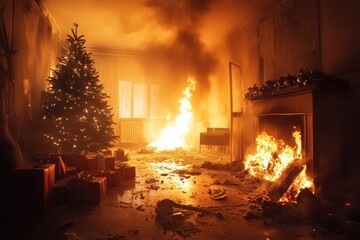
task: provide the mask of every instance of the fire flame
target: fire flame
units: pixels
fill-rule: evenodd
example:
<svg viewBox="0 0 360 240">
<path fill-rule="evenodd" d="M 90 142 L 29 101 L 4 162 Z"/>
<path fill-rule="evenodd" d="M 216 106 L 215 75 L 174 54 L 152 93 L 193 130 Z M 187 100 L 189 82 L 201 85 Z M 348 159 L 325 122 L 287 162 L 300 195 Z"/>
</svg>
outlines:
<svg viewBox="0 0 360 240">
<path fill-rule="evenodd" d="M 179 109 L 179 113 L 176 118 L 174 123 L 169 125 L 164 129 L 163 129 L 159 140 L 155 142 L 148 145 L 148 147 L 157 149 L 155 151 L 174 150 L 180 148 L 187 148 L 185 140 L 186 135 L 189 131 L 189 126 L 191 122 L 193 116 L 191 102 L 192 93 L 194 92 L 195 88 L 195 83 L 196 83 L 194 79 L 190 77 L 187 78 L 188 85 L 184 91 L 182 92 L 184 96 L 183 98 L 179 100 L 180 105 Z"/>
<path fill-rule="evenodd" d="M 313 182 L 310 180 L 308 178 L 306 174 L 306 166 L 303 170 L 297 177 L 287 191 L 278 201 L 279 202 L 296 202 L 295 199 L 298 195 L 300 193 L 301 189 L 307 188 L 313 192 Z"/>
<path fill-rule="evenodd" d="M 251 175 L 273 182 L 279 179 L 280 176 L 289 164 L 295 161 L 295 159 L 300 160 L 302 159 L 302 152 L 301 135 L 300 131 L 294 131 L 292 135 L 295 141 L 295 148 L 288 145 L 282 140 L 269 135 L 265 132 L 262 132 L 256 139 L 256 148 L 257 152 L 254 154 L 249 154 L 245 160 L 245 169 L 249 171 Z M 296 196 L 299 194 L 300 190 L 307 187 L 312 190 L 313 183 L 306 175 L 306 169 L 304 166 L 304 169 L 297 177 L 284 195 L 278 202 L 284 202 L 295 201 Z"/>
</svg>

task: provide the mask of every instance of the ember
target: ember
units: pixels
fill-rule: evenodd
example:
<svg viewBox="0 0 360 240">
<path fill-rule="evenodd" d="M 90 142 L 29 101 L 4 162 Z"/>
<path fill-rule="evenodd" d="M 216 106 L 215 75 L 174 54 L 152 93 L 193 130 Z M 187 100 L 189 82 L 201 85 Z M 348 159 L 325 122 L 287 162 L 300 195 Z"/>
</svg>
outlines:
<svg viewBox="0 0 360 240">
<path fill-rule="evenodd" d="M 299 194 L 301 190 L 307 188 L 311 190 L 311 192 L 314 192 L 313 187 L 313 182 L 307 178 L 306 173 L 306 167 L 304 167 L 304 169 L 302 171 L 293 182 L 286 193 L 279 199 L 279 202 L 296 202 L 295 200 L 296 198 Z"/>
</svg>

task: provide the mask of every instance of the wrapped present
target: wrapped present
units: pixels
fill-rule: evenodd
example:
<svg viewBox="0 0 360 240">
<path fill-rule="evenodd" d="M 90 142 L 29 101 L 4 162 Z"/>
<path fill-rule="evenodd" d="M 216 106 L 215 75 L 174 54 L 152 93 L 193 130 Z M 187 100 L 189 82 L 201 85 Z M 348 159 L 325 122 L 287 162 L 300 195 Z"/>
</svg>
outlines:
<svg viewBox="0 0 360 240">
<path fill-rule="evenodd" d="M 116 161 L 117 160 L 122 160 L 124 158 L 125 154 L 125 153 L 124 149 L 117 149 L 114 153 Z"/>
<path fill-rule="evenodd" d="M 123 172 L 123 176 L 122 174 L 123 179 L 134 178 L 136 176 L 136 172 L 135 167 L 131 166 L 127 166 L 127 167 L 122 168 Z"/>
<path fill-rule="evenodd" d="M 134 178 L 136 175 L 136 170 L 134 166 L 132 166 L 121 164 L 123 165 L 118 166 L 118 168 L 116 169 L 119 173 L 120 179 L 125 179 Z"/>
<path fill-rule="evenodd" d="M 105 164 L 105 170 L 114 170 L 115 168 L 115 158 L 112 156 L 104 156 Z"/>
<path fill-rule="evenodd" d="M 106 176 L 108 184 L 107 186 L 109 187 L 113 187 L 118 185 L 120 183 L 120 179 L 118 171 L 117 171 L 111 170 L 113 171 L 106 171 Z"/>
<path fill-rule="evenodd" d="M 89 155 L 83 156 L 85 155 L 79 155 L 77 159 L 76 168 L 79 170 L 94 170 L 99 169 L 98 161 L 98 157 L 95 155 Z"/>
<path fill-rule="evenodd" d="M 12 191 L 13 201 L 14 206 L 13 207 L 16 211 L 16 215 L 19 217 L 28 217 L 39 218 L 52 204 L 53 190 L 55 182 L 55 164 L 47 164 L 43 165 L 29 166 L 15 169 L 13 173 Z"/>
<path fill-rule="evenodd" d="M 81 178 L 81 176 L 96 177 L 106 177 L 107 181 L 107 186 L 108 188 L 113 187 L 118 185 L 120 181 L 119 172 L 114 170 L 88 170 L 83 172 L 82 171 L 79 175 Z"/>
<path fill-rule="evenodd" d="M 61 155 L 56 153 L 50 153 L 52 154 L 36 155 L 34 156 L 35 164 L 37 164 L 39 166 L 47 164 L 55 164 L 55 182 L 62 178 L 67 171 L 67 166 L 63 160 Z"/>
<path fill-rule="evenodd" d="M 95 155 L 86 155 L 87 167 L 88 171 L 89 170 L 99 169 L 98 161 L 98 157 Z"/>
<path fill-rule="evenodd" d="M 69 204 L 97 204 L 101 202 L 102 198 L 106 195 L 107 189 L 107 182 L 106 177 L 93 177 L 95 178 L 90 177 L 89 179 L 76 179 L 70 183 L 68 188 L 67 195 L 67 199 Z"/>
<path fill-rule="evenodd" d="M 102 157 L 98 158 L 98 169 L 105 170 L 114 170 L 115 168 L 115 158 L 113 156 L 109 155 L 105 155 Z"/>
</svg>

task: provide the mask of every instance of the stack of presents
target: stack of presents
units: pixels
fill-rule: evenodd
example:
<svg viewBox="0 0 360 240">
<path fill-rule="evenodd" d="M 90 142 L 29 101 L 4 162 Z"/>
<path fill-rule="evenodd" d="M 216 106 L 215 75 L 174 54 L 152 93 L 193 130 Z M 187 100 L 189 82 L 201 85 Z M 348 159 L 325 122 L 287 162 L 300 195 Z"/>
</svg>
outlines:
<svg viewBox="0 0 360 240">
<path fill-rule="evenodd" d="M 89 155 L 69 154 L 52 154 L 36 157 L 33 165 L 14 170 L 15 197 L 16 206 L 22 206 L 20 211 L 34 211 L 29 214 L 40 215 L 54 203 L 59 204 L 98 204 L 107 193 L 107 189 L 118 185 L 123 180 L 135 178 L 135 167 L 128 165 L 126 161 L 128 158 L 123 149 L 119 149 L 113 152 L 105 151 L 100 154 Z"/>
</svg>

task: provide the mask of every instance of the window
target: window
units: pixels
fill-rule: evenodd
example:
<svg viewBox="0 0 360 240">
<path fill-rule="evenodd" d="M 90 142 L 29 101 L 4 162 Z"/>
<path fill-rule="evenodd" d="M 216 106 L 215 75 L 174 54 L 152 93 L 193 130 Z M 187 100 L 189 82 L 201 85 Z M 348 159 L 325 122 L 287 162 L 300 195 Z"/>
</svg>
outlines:
<svg viewBox="0 0 360 240">
<path fill-rule="evenodd" d="M 119 118 L 132 118 L 132 82 L 130 81 L 120 81 L 119 84 Z"/>
<path fill-rule="evenodd" d="M 147 117 L 155 118 L 160 116 L 160 112 L 159 107 L 160 100 L 159 96 L 160 92 L 160 87 L 159 85 L 143 83 L 144 82 L 135 82 L 128 80 L 120 80 L 119 83 L 119 118 L 149 118 Z"/>
<path fill-rule="evenodd" d="M 133 117 L 136 118 L 146 118 L 147 116 L 147 88 L 146 84 L 142 83 L 134 83 L 133 86 Z"/>
</svg>

